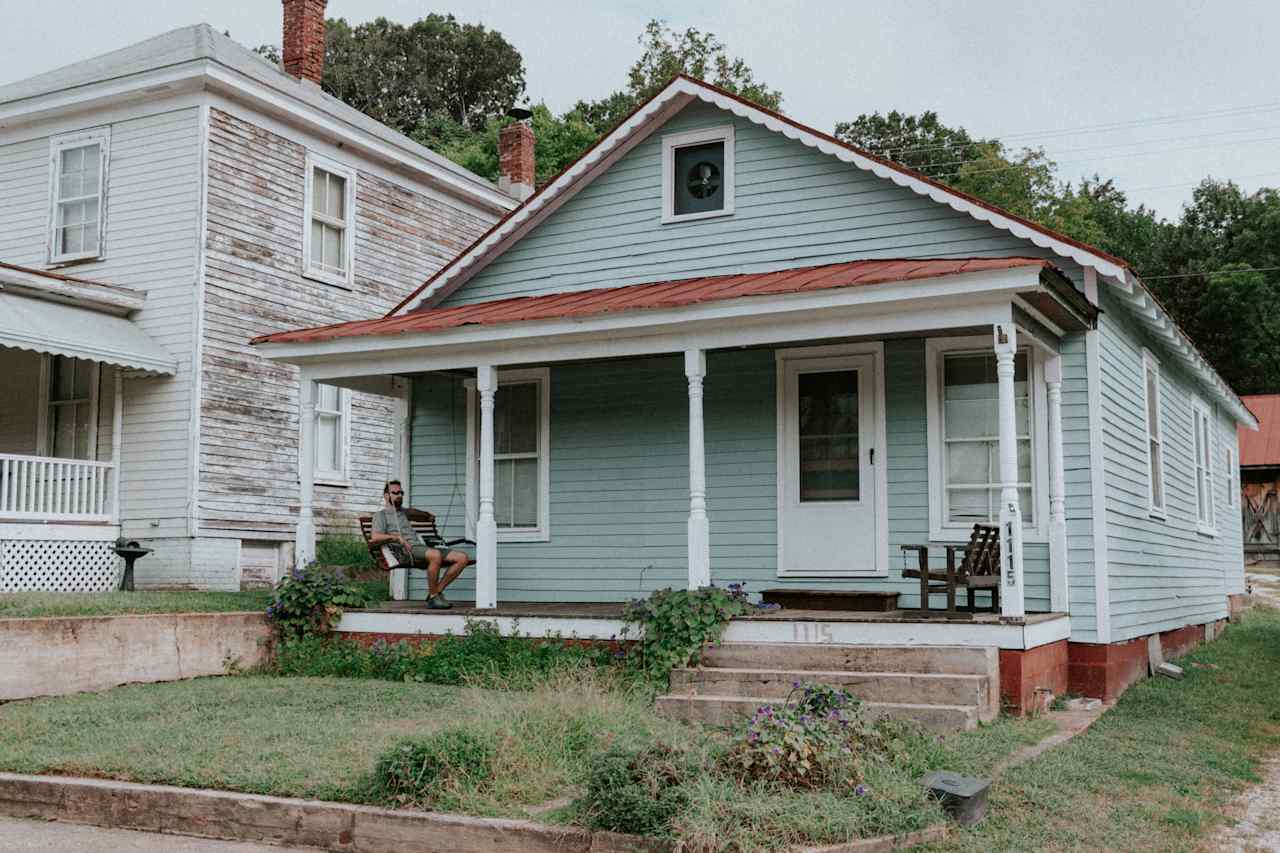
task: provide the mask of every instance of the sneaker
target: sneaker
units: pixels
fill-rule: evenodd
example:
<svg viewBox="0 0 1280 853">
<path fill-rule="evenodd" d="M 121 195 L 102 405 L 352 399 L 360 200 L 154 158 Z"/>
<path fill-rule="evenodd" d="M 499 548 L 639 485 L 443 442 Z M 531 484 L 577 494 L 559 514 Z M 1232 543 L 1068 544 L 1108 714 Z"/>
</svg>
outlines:
<svg viewBox="0 0 1280 853">
<path fill-rule="evenodd" d="M 434 596 L 428 598 L 426 605 L 428 609 L 450 609 L 453 607 L 449 602 L 442 600 L 440 596 Z"/>
<path fill-rule="evenodd" d="M 435 596 L 436 599 L 447 604 L 451 604 L 451 603 L 443 590 Z"/>
</svg>

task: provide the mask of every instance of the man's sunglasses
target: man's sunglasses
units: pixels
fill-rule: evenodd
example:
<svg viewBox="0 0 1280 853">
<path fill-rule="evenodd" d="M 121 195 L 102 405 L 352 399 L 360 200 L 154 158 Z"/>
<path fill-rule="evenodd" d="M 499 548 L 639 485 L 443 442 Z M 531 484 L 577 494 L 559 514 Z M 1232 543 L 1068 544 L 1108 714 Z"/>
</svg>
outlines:
<svg viewBox="0 0 1280 853">
<path fill-rule="evenodd" d="M 404 494 L 403 491 L 392 491 L 388 493 L 392 496 L 401 496 Z"/>
</svg>

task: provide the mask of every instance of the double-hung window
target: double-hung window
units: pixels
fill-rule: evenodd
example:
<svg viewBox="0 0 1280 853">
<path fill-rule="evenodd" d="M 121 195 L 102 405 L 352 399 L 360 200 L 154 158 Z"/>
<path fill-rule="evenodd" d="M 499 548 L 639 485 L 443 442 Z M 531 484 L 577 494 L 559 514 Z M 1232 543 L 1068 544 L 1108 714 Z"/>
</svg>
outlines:
<svg viewBox="0 0 1280 853">
<path fill-rule="evenodd" d="M 353 281 L 355 174 L 351 169 L 310 154 L 307 159 L 307 174 L 305 200 L 304 245 L 304 274 L 311 278 L 350 288 Z"/>
<path fill-rule="evenodd" d="M 104 129 L 53 137 L 51 143 L 49 260 L 51 264 L 101 258 L 104 254 L 105 196 L 109 141 L 109 133 Z"/>
<path fill-rule="evenodd" d="M 1197 522 L 1200 532 L 1212 535 L 1216 533 L 1212 462 L 1213 456 L 1213 431 L 1211 415 L 1206 405 L 1197 399 L 1193 404 L 1193 442 L 1196 494 Z"/>
<path fill-rule="evenodd" d="M 549 371 L 544 369 L 499 372 L 494 414 L 494 509 L 499 541 L 547 541 L 549 537 L 548 509 L 549 493 Z M 479 404 L 473 382 L 469 383 L 468 408 L 468 473 L 467 488 L 470 522 L 478 516 L 478 486 L 480 431 Z"/>
<path fill-rule="evenodd" d="M 326 384 L 318 384 L 316 401 L 315 456 L 314 478 L 316 482 L 331 485 L 349 485 L 349 463 L 350 391 Z"/>
<path fill-rule="evenodd" d="M 930 536 L 933 541 L 953 541 L 967 538 L 975 523 L 991 524 L 999 521 L 1002 490 L 999 445 L 999 399 L 996 356 L 987 337 L 972 339 L 937 339 L 927 342 L 927 358 L 930 479 Z M 1047 460 L 1045 412 L 1047 406 L 1041 395 L 1043 368 L 1029 348 L 1019 348 L 1015 355 L 1015 420 L 1017 455 L 1017 487 L 1023 523 L 1029 539 L 1046 537 L 1047 495 L 1041 474 Z"/>
<path fill-rule="evenodd" d="M 1235 508 L 1239 506 L 1240 488 L 1238 478 L 1238 469 L 1236 464 L 1234 448 L 1228 446 L 1225 450 L 1225 474 L 1227 494 L 1227 502 L 1230 507 Z"/>
<path fill-rule="evenodd" d="M 99 366 L 97 362 L 58 355 L 47 356 L 45 364 L 44 404 L 42 414 L 43 426 L 40 445 L 40 454 L 67 459 L 92 459 L 96 453 L 97 409 Z"/>
<path fill-rule="evenodd" d="M 1161 409 L 1160 371 L 1158 362 L 1149 351 L 1143 351 L 1144 375 L 1145 416 L 1147 436 L 1146 443 L 1148 458 L 1149 492 L 1149 510 L 1152 515 L 1163 517 L 1165 510 L 1165 491 L 1163 471 L 1163 429 Z"/>
</svg>

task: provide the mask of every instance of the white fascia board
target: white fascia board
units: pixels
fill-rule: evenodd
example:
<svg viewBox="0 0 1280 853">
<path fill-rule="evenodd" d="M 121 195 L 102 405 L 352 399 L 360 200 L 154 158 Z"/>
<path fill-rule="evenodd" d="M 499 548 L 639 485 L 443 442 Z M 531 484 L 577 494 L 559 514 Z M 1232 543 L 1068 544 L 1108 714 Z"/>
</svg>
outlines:
<svg viewBox="0 0 1280 853">
<path fill-rule="evenodd" d="M 0 267 L 0 288 L 36 298 L 62 302 L 116 315 L 123 316 L 143 308 L 146 300 L 146 292 L 117 286 L 98 283 L 79 282 L 40 274 L 34 271 L 16 270 Z"/>
<path fill-rule="evenodd" d="M 896 334 L 917 334 L 952 329 L 981 327 L 1012 320 L 1011 290 L 999 290 L 970 293 L 918 289 L 876 302 L 846 299 L 816 299 L 814 294 L 796 294 L 801 298 L 735 300 L 736 305 L 701 305 L 692 310 L 642 311 L 591 318 L 592 322 L 561 320 L 490 327 L 464 327 L 442 333 L 347 339 L 304 345 L 259 345 L 266 357 L 298 365 L 313 379 L 467 368 L 482 363 L 498 365 L 533 364 L 636 356 L 687 350 L 785 344 L 822 339 L 878 338 Z"/>
<path fill-rule="evenodd" d="M 451 293 L 518 239 L 513 232 L 543 219 L 562 194 L 579 190 L 601 170 L 595 169 L 621 145 L 634 145 L 667 118 L 673 101 L 681 108 L 696 98 L 834 157 L 1024 239 L 1074 261 L 1122 284 L 1127 281 L 1125 269 L 1112 261 L 987 208 L 950 191 L 826 139 L 814 131 L 781 120 L 764 111 L 683 78 L 679 78 L 607 136 L 559 178 L 532 199 L 485 238 L 463 252 L 414 303 L 403 306 L 397 314 Z"/>
<path fill-rule="evenodd" d="M 510 210 L 518 203 L 495 187 L 489 188 L 479 177 L 472 181 L 431 164 L 419 153 L 376 136 L 209 59 L 196 59 L 122 78 L 94 83 L 0 105 L 0 130 L 16 124 L 39 120 L 64 112 L 103 107 L 130 100 L 171 96 L 186 91 L 209 89 L 253 106 L 290 123 L 300 124 L 330 138 L 348 143 L 370 156 L 417 175 L 420 179 L 500 213 Z"/>
</svg>

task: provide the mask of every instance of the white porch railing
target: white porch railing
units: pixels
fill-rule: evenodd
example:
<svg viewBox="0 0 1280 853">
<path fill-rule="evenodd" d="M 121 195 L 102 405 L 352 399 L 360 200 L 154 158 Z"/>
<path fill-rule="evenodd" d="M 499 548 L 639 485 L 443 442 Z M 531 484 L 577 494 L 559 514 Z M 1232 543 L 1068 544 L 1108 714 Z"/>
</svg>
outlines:
<svg viewBox="0 0 1280 853">
<path fill-rule="evenodd" d="M 112 522 L 115 469 L 114 463 L 10 454 L 0 454 L 0 519 L 34 521 Z"/>
</svg>

